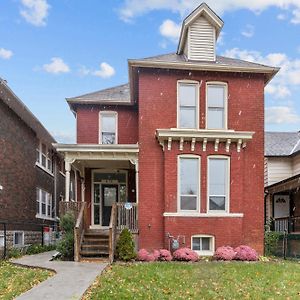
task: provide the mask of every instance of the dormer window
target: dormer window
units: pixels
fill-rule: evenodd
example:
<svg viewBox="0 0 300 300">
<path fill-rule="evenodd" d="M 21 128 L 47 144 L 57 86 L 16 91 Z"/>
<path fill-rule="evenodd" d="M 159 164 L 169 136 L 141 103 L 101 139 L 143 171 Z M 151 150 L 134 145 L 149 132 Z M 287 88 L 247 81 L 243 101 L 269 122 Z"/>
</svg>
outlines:
<svg viewBox="0 0 300 300">
<path fill-rule="evenodd" d="M 117 144 L 117 113 L 115 112 L 108 112 L 104 111 L 106 112 L 100 112 L 99 133 L 100 131 L 99 142 L 101 144 Z"/>
<path fill-rule="evenodd" d="M 199 83 L 192 81 L 178 81 L 178 92 L 177 90 L 178 97 L 178 118 L 177 122 L 178 128 L 183 128 L 194 129 L 198 128 L 199 121 Z"/>
<path fill-rule="evenodd" d="M 206 90 L 207 88 L 206 94 L 207 100 L 206 98 L 207 108 L 206 124 L 207 129 L 227 129 L 227 84 L 222 82 L 218 83 L 217 81 L 213 83 L 207 83 Z"/>
</svg>

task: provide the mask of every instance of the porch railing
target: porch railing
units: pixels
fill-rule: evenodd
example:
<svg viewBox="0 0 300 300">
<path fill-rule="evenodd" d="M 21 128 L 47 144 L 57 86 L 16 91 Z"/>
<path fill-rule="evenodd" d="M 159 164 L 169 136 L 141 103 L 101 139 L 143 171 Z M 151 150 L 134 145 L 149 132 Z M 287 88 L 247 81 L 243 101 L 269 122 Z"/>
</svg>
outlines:
<svg viewBox="0 0 300 300">
<path fill-rule="evenodd" d="M 111 212 L 109 228 L 109 260 L 112 264 L 114 257 L 115 247 L 116 237 L 116 233 L 117 215 L 117 211 L 116 204 L 113 204 Z"/>
<path fill-rule="evenodd" d="M 136 203 L 132 203 L 128 204 L 120 202 L 116 203 L 117 211 L 117 231 L 119 232 L 123 230 L 125 228 L 129 229 L 132 233 L 138 233 L 138 204 Z"/>
<path fill-rule="evenodd" d="M 72 212 L 74 215 L 75 219 L 77 219 L 80 212 L 82 206 L 84 202 L 80 202 L 66 201 L 60 201 L 59 204 L 59 215 L 62 216 L 68 212 Z"/>
<path fill-rule="evenodd" d="M 274 219 L 274 230 L 278 232 L 284 232 L 291 233 L 300 232 L 300 216 L 293 216 L 295 217 L 290 217 L 278 218 Z"/>
<path fill-rule="evenodd" d="M 85 202 L 81 202 L 81 206 L 80 211 L 77 218 L 74 230 L 74 260 L 77 262 L 81 261 L 80 260 L 80 249 L 82 241 L 84 234 L 85 223 L 87 211 L 86 207 L 87 207 L 86 203 Z"/>
</svg>

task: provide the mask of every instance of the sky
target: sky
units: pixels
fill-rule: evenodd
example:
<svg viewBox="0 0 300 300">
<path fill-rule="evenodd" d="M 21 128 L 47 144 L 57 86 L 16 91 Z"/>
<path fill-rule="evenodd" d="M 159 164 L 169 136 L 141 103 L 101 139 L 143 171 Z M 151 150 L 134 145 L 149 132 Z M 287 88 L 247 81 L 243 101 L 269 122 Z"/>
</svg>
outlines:
<svg viewBox="0 0 300 300">
<path fill-rule="evenodd" d="M 75 119 L 64 98 L 88 93 L 128 82 L 127 59 L 148 57 L 176 51 L 181 22 L 201 1 L 187 0 L 109 0 L 105 1 L 93 0 L 0 0 L 0 77 L 7 80 L 10 87 L 59 142 L 75 143 Z M 277 75 L 265 89 L 265 108 L 266 131 L 300 131 L 300 0 L 207 0 L 207 4 L 225 21 L 217 46 L 217 54 L 261 63 L 282 68 Z"/>
</svg>

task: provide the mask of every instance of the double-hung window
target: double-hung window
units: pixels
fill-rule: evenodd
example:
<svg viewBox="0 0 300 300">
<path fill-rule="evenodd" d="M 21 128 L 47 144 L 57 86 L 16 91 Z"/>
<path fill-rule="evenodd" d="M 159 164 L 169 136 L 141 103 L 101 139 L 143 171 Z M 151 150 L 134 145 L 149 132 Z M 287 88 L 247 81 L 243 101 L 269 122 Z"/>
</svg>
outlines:
<svg viewBox="0 0 300 300">
<path fill-rule="evenodd" d="M 199 118 L 199 82 L 191 82 L 179 81 L 178 84 L 178 127 L 181 128 L 195 129 L 198 128 Z"/>
<path fill-rule="evenodd" d="M 36 212 L 37 212 L 36 216 L 39 218 L 55 218 L 55 208 L 53 204 L 53 202 L 52 195 L 44 190 L 39 188 L 36 188 Z"/>
<path fill-rule="evenodd" d="M 220 156 L 221 157 L 209 157 L 208 160 L 208 210 L 211 212 L 229 212 L 229 175 L 230 161 L 228 157 L 224 157 Z"/>
<path fill-rule="evenodd" d="M 99 141 L 100 139 L 100 144 L 117 144 L 117 113 L 115 112 L 100 112 L 100 134 Z"/>
<path fill-rule="evenodd" d="M 207 126 L 207 129 L 227 129 L 227 85 L 224 83 L 207 83 L 207 118 L 206 122 Z"/>
<path fill-rule="evenodd" d="M 179 159 L 178 175 L 179 177 L 179 200 L 179 211 L 187 211 L 194 212 L 199 210 L 199 203 L 200 201 L 199 196 L 200 168 L 200 158 L 198 157 L 180 156 Z"/>
<path fill-rule="evenodd" d="M 50 148 L 45 145 L 44 143 L 40 142 L 39 142 L 37 146 L 36 153 L 36 164 L 43 169 L 51 173 L 53 173 L 53 172 L 52 154 Z"/>
</svg>

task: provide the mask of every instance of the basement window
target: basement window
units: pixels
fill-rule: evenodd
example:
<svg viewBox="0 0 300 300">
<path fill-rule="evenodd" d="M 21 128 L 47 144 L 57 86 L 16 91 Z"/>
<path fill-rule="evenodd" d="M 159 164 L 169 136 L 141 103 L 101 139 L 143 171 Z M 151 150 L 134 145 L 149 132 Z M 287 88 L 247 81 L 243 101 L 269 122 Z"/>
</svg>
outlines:
<svg viewBox="0 0 300 300">
<path fill-rule="evenodd" d="M 199 255 L 208 256 L 210 256 L 214 254 L 214 238 L 213 236 L 205 235 L 196 235 L 191 237 L 191 246 L 192 250 L 196 251 Z"/>
<path fill-rule="evenodd" d="M 18 246 L 20 247 L 24 245 L 24 232 L 22 231 L 15 231 L 13 235 L 13 242 L 14 246 L 18 247 Z"/>
</svg>

